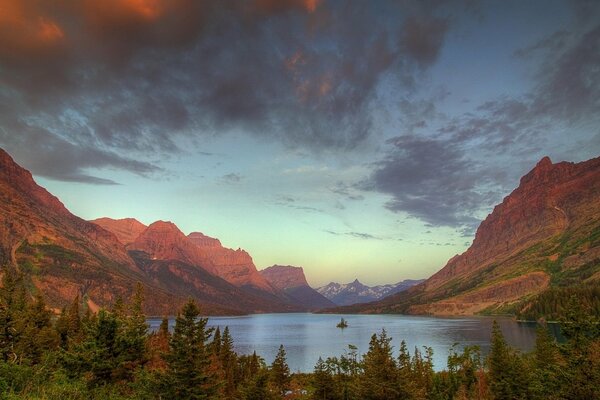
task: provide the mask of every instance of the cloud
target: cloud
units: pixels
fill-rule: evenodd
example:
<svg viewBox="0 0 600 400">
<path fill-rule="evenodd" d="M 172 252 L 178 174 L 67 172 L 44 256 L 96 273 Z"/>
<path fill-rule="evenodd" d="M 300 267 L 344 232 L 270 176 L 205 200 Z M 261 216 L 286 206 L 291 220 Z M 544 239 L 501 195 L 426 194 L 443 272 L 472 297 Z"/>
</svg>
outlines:
<svg viewBox="0 0 600 400">
<path fill-rule="evenodd" d="M 449 24 L 448 20 L 443 18 L 436 18 L 431 16 L 419 17 L 414 16 L 408 18 L 403 25 L 401 42 L 404 49 L 422 68 L 431 65 L 436 61 L 444 40 Z"/>
<path fill-rule="evenodd" d="M 327 233 L 336 236 L 348 236 L 353 237 L 358 239 L 369 240 L 383 240 L 381 237 L 373 235 L 368 233 L 356 232 L 338 232 L 330 230 L 325 230 L 323 231 Z"/>
<path fill-rule="evenodd" d="M 221 177 L 221 179 L 224 183 L 231 184 L 236 184 L 240 182 L 243 178 L 241 175 L 234 173 L 230 173 Z"/>
<path fill-rule="evenodd" d="M 372 109 L 378 102 L 377 90 L 382 80 L 390 78 L 401 91 L 407 82 L 414 82 L 413 75 L 435 62 L 449 26 L 445 18 L 430 15 L 401 3 L 390 3 L 388 12 L 365 2 L 351 7 L 315 0 L 209 2 L 190 0 L 89 0 L 78 2 L 42 2 L 34 0 L 7 0 L 0 18 L 0 85 L 0 105 L 11 105 L 0 112 L 0 129 L 45 142 L 62 140 L 85 152 L 89 147 L 130 160 L 147 160 L 150 153 L 154 160 L 179 151 L 180 139 L 190 139 L 236 131 L 314 152 L 354 150 L 373 136 Z M 102 168 L 102 163 L 81 165 L 71 162 L 64 165 L 73 169 L 74 178 L 80 168 Z M 109 166 L 131 168 L 127 163 L 111 162 Z M 32 129 L 45 129 L 44 135 L 32 134 Z M 59 151 L 51 146 L 46 146 L 45 152 Z M 397 15 L 407 19 L 399 22 Z M 11 117 L 10 126 L 4 122 Z"/>
<path fill-rule="evenodd" d="M 358 186 L 362 189 L 380 192 L 391 196 L 385 207 L 394 212 L 403 212 L 432 226 L 447 226 L 455 228 L 464 236 L 472 236 L 480 219 L 518 183 L 517 178 L 530 169 L 543 156 L 550 152 L 554 159 L 584 159 L 597 156 L 599 151 L 597 129 L 600 124 L 600 28 L 597 18 L 582 18 L 567 29 L 552 32 L 531 46 L 518 50 L 515 55 L 537 67 L 533 88 L 521 96 L 500 96 L 475 106 L 472 111 L 451 118 L 438 114 L 436 105 L 444 96 L 428 100 L 400 102 L 400 107 L 406 133 L 388 142 L 388 152 L 385 158 L 373 164 L 372 175 Z M 600 7 L 596 7 L 594 12 L 600 16 Z"/>
<path fill-rule="evenodd" d="M 449 142 L 411 135 L 396 138 L 390 141 L 392 148 L 387 157 L 375 165 L 372 175 L 360 185 L 363 189 L 376 191 L 391 195 L 391 200 L 386 203 L 386 208 L 395 212 L 404 212 L 433 226 L 447 226 L 456 227 L 469 226 L 479 221 L 472 216 L 480 209 L 484 197 L 478 189 L 481 182 L 480 171 L 473 161 L 469 160 L 461 149 Z"/>
</svg>

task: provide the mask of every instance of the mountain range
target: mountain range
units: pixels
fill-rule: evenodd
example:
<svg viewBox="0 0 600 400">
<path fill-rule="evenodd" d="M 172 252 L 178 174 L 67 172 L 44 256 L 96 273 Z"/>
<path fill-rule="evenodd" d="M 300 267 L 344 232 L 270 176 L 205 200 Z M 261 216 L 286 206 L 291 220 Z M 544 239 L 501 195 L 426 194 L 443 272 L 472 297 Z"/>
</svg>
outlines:
<svg viewBox="0 0 600 400">
<path fill-rule="evenodd" d="M 341 306 L 354 304 L 371 302 L 408 289 L 411 287 L 424 281 L 423 279 L 419 280 L 404 280 L 395 284 L 379 285 L 371 287 L 363 284 L 357 279 L 352 282 L 347 284 L 343 284 L 332 282 L 324 286 L 317 288 L 316 291 L 337 305 Z"/>
<path fill-rule="evenodd" d="M 470 315 L 480 313 L 514 313 L 530 307 L 539 295 L 551 288 L 572 287 L 579 285 L 600 285 L 600 157 L 579 163 L 563 162 L 554 164 L 546 156 L 527 174 L 521 178 L 519 186 L 503 200 L 479 226 L 473 243 L 464 253 L 451 258 L 443 268 L 422 283 L 408 290 L 371 303 L 339 308 L 330 311 L 336 312 L 429 314 L 438 315 Z"/>
<path fill-rule="evenodd" d="M 0 263 L 2 274 L 8 268 L 16 269 L 21 273 L 32 293 L 43 293 L 50 306 L 58 310 L 78 296 L 93 310 L 113 304 L 117 298 L 130 298 L 137 282 L 141 283 L 146 294 L 146 313 L 151 315 L 174 314 L 190 295 L 200 302 L 205 314 L 234 314 L 254 312 L 278 312 L 303 311 L 309 309 L 275 286 L 258 272 L 249 254 L 241 249 L 234 250 L 223 247 L 219 241 L 197 232 L 186 235 L 172 222 L 158 221 L 147 226 L 132 218 L 118 220 L 103 218 L 93 221 L 86 221 L 70 213 L 59 200 L 37 184 L 29 172 L 15 163 L 8 153 L 0 148 Z"/>
<path fill-rule="evenodd" d="M 546 156 L 521 180 L 519 186 L 503 200 L 479 226 L 474 241 L 467 251 L 450 259 L 442 269 L 423 282 L 404 281 L 397 284 L 368 287 L 357 281 L 344 285 L 331 283 L 315 291 L 308 284 L 301 268 L 277 265 L 258 271 L 250 255 L 245 250 L 225 248 L 218 239 L 196 232 L 185 235 L 174 223 L 159 220 L 147 226 L 132 218 L 120 219 L 101 218 L 93 221 L 86 221 L 70 213 L 58 199 L 36 183 L 29 172 L 17 164 L 4 150 L 0 150 L 0 273 L 12 268 L 21 273 L 31 293 L 42 293 L 51 307 L 60 309 L 78 296 L 93 310 L 113 304 L 117 299 L 130 297 L 137 283 L 141 283 L 146 293 L 146 313 L 152 315 L 173 314 L 189 296 L 201 302 L 205 314 L 227 314 L 306 311 L 329 307 L 328 312 L 395 313 L 445 315 L 468 315 L 486 313 L 521 313 L 550 289 L 600 284 L 600 157 L 579 163 L 562 162 L 554 164 Z"/>
</svg>

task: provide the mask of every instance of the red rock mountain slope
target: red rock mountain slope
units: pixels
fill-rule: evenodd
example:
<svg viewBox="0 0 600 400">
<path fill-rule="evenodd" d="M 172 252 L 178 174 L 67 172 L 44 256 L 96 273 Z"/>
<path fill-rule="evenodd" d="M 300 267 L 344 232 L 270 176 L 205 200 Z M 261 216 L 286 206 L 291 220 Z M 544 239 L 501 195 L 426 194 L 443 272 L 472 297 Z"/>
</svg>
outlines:
<svg viewBox="0 0 600 400">
<path fill-rule="evenodd" d="M 239 248 L 235 250 L 223 247 L 218 239 L 212 238 L 199 232 L 192 232 L 187 238 L 199 248 L 205 263 L 210 266 L 209 270 L 222 278 L 238 287 L 250 286 L 272 293 L 278 292 L 257 270 L 250 255 L 245 251 Z"/>
<path fill-rule="evenodd" d="M 44 293 L 50 305 L 58 307 L 70 303 L 77 294 L 86 299 L 92 308 L 113 302 L 117 296 L 129 297 L 137 281 L 146 282 L 143 272 L 137 267 L 115 235 L 70 213 L 58 199 L 36 184 L 29 172 L 17 165 L 5 151 L 0 148 L 0 264 L 2 271 L 6 268 L 17 268 L 23 273 L 33 291 Z M 153 287 L 154 297 L 148 300 L 148 307 L 160 312 L 169 310 L 164 305 L 177 303 L 175 297 L 159 288 Z"/>
<path fill-rule="evenodd" d="M 546 156 L 526 175 L 521 179 L 519 187 L 506 197 L 480 225 L 472 245 L 466 252 L 449 260 L 445 267 L 421 284 L 408 291 L 362 307 L 350 307 L 345 311 L 372 312 L 401 312 L 449 315 L 478 313 L 483 311 L 492 312 L 508 307 L 546 289 L 552 285 L 568 285 L 600 280 L 600 157 L 579 163 L 562 162 L 555 164 Z"/>
</svg>

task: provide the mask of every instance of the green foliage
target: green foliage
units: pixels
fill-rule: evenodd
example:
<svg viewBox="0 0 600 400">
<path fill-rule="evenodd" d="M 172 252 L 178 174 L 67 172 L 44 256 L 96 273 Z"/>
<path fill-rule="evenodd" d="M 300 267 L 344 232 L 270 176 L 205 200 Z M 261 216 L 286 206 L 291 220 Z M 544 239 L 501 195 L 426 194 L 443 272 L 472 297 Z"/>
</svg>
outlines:
<svg viewBox="0 0 600 400">
<path fill-rule="evenodd" d="M 365 355 L 362 362 L 363 372 L 361 378 L 361 383 L 359 391 L 360 397 L 366 400 L 380 400 L 392 398 L 397 398 L 399 393 L 395 377 L 397 373 L 397 366 L 392 354 L 391 338 L 388 337 L 386 331 L 382 330 L 381 334 L 372 336 L 369 345 L 369 350 Z"/>
<path fill-rule="evenodd" d="M 491 346 L 490 353 L 488 357 L 490 386 L 491 391 L 495 399 L 528 399 L 528 382 L 527 370 L 519 354 L 509 347 L 505 340 L 498 324 L 494 320 L 492 331 Z"/>
<path fill-rule="evenodd" d="M 191 298 L 183 307 L 181 313 L 177 316 L 174 331 L 169 343 L 169 352 L 165 357 L 167 368 L 163 374 L 160 384 L 160 392 L 165 398 L 190 399 L 206 399 L 215 398 L 216 384 L 208 372 L 210 362 L 207 347 L 207 342 L 211 333 L 211 329 L 207 329 L 206 325 L 208 320 L 200 317 L 200 310 Z"/>
<path fill-rule="evenodd" d="M 282 395 L 289 389 L 290 377 L 290 373 L 286 358 L 286 353 L 283 345 L 280 345 L 278 352 L 272 364 L 270 369 L 269 380 L 274 388 L 276 392 Z"/>
<path fill-rule="evenodd" d="M 558 321 L 563 318 L 569 310 L 569 303 L 571 298 L 575 297 L 582 306 L 587 309 L 589 313 L 600 318 L 600 284 L 590 284 L 566 287 L 557 287 L 551 288 L 543 292 L 532 299 L 525 302 L 517 313 L 517 318 L 524 320 L 530 320 L 535 321 L 541 319 L 547 321 Z"/>
</svg>

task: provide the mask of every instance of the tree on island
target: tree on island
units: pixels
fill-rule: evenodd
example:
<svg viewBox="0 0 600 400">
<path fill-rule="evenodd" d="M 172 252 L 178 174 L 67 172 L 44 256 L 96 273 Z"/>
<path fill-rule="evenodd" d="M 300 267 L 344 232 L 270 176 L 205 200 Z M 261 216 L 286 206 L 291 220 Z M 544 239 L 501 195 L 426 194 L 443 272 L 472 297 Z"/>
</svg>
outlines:
<svg viewBox="0 0 600 400">
<path fill-rule="evenodd" d="M 347 321 L 344 320 L 344 318 L 341 318 L 340 322 L 336 325 L 338 328 L 343 329 L 347 327 L 348 327 L 348 325 Z"/>
</svg>

